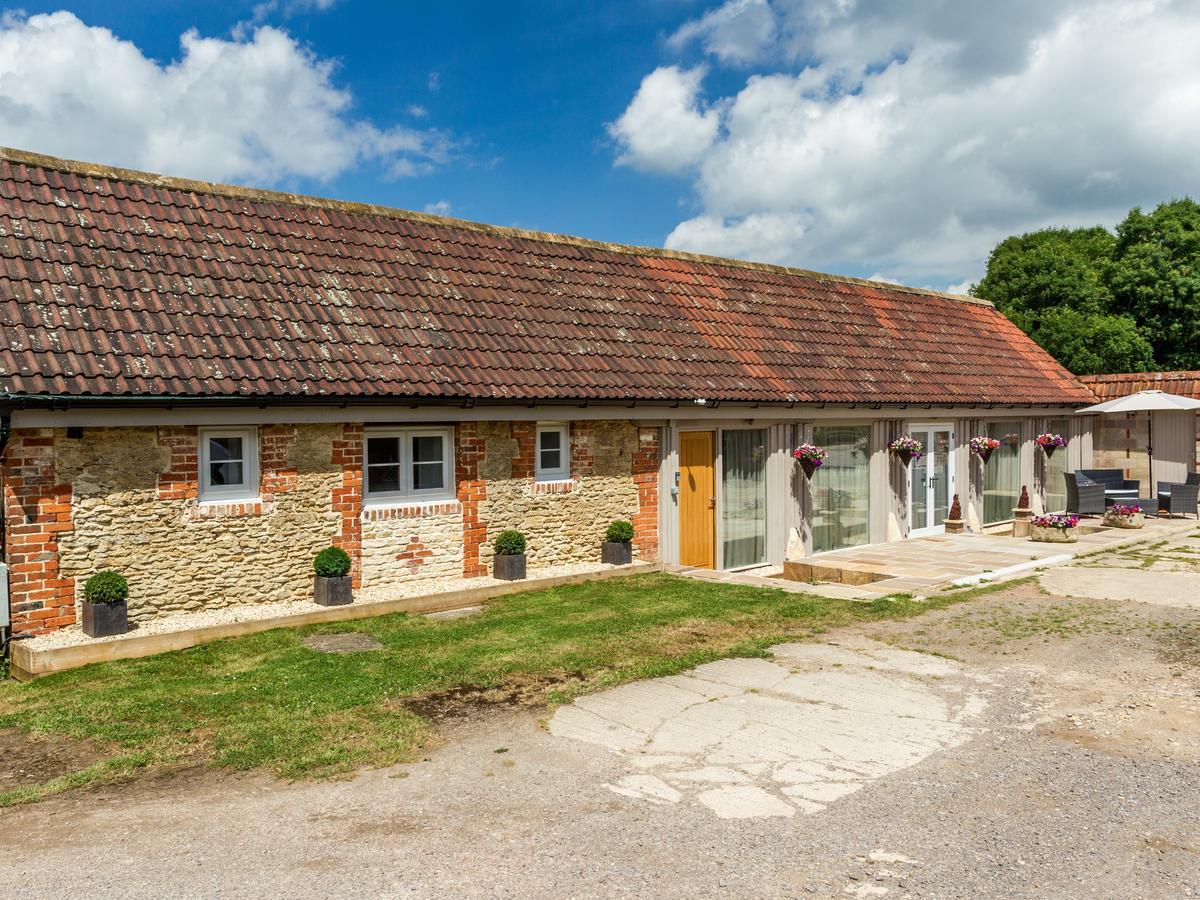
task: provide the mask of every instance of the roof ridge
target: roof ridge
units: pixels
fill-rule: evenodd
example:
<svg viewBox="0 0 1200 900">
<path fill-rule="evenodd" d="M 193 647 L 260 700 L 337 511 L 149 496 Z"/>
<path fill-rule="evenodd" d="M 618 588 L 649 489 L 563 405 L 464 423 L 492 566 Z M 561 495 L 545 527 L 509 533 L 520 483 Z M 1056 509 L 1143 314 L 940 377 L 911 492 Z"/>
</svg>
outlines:
<svg viewBox="0 0 1200 900">
<path fill-rule="evenodd" d="M 543 241 L 620 253 L 736 267 L 812 278 L 820 281 L 873 287 L 989 307 L 995 306 L 991 301 L 959 294 L 785 266 L 671 249 L 612 243 L 569 235 L 502 226 L 366 203 L 189 179 L 65 158 L 0 146 L 0 159 L 80 175 L 143 183 L 153 186 L 241 199 L 275 202 L 342 212 L 375 215 L 523 239 Z"/>
<path fill-rule="evenodd" d="M 1159 370 L 1149 372 L 1101 373 L 1075 376 L 1081 381 L 1093 380 L 1097 381 L 1144 380 L 1176 380 L 1200 378 L 1200 370 Z"/>
</svg>

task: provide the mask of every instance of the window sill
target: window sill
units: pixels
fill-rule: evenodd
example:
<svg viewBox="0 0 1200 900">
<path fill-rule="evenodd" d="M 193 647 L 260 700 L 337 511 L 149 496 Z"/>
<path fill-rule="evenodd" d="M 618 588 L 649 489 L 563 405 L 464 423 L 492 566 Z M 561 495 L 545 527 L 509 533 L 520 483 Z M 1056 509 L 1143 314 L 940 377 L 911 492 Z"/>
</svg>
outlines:
<svg viewBox="0 0 1200 900">
<path fill-rule="evenodd" d="M 452 496 L 435 499 L 384 501 L 368 502 L 364 504 L 362 512 L 363 519 L 370 521 L 416 518 L 425 516 L 448 515 L 459 515 L 462 511 L 462 504 Z"/>
<path fill-rule="evenodd" d="M 573 478 L 564 478 L 562 479 L 545 479 L 547 480 L 535 479 L 532 483 L 532 493 L 539 494 L 570 493 L 578 486 L 578 480 Z"/>
</svg>

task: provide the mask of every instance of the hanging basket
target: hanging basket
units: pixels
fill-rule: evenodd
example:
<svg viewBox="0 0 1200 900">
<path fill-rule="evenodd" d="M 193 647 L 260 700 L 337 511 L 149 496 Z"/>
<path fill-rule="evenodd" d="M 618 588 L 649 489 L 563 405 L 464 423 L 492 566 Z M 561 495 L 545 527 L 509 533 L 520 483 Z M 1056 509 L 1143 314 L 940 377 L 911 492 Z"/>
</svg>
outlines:
<svg viewBox="0 0 1200 900">
<path fill-rule="evenodd" d="M 977 454 L 981 460 L 983 465 L 987 465 L 993 453 L 993 449 L 982 449 Z"/>
<path fill-rule="evenodd" d="M 1052 457 L 1057 448 L 1056 446 L 1043 446 L 1046 458 L 1048 459 Z"/>
<path fill-rule="evenodd" d="M 893 451 L 893 455 L 906 467 L 910 464 L 914 457 L 914 452 L 910 450 L 900 449 Z"/>
<path fill-rule="evenodd" d="M 807 479 L 811 480 L 818 466 L 817 460 L 807 459 L 800 459 L 799 462 L 800 467 Z"/>
</svg>

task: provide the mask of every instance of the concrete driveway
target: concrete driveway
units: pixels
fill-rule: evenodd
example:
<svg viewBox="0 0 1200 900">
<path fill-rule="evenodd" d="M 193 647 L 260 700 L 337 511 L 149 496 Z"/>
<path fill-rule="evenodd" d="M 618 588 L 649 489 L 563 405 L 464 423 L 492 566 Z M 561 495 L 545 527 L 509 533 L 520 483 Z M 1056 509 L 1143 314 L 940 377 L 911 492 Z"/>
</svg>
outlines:
<svg viewBox="0 0 1200 900">
<path fill-rule="evenodd" d="M 906 621 L 877 623 L 831 632 L 818 642 L 779 646 L 772 658 L 726 661 L 591 696 L 566 707 L 477 712 L 442 723 L 443 742 L 419 762 L 336 781 L 287 784 L 261 774 L 239 775 L 200 770 L 60 797 L 0 812 L 0 863 L 8 896 L 226 897 L 776 897 L 1147 898 L 1200 896 L 1200 612 L 1182 607 L 1049 597 L 1027 584 Z"/>
<path fill-rule="evenodd" d="M 966 675 L 959 663 L 859 639 L 836 644 L 791 644 L 773 647 L 770 659 L 728 659 L 701 666 L 686 674 L 632 684 L 579 699 L 556 713 L 549 725 L 551 734 L 598 745 L 618 754 L 631 773 L 603 786 L 618 794 L 651 803 L 699 803 L 721 818 L 790 817 L 797 812 L 814 813 L 875 780 L 917 764 L 935 752 L 956 747 L 980 731 L 976 723 L 986 704 L 980 675 Z"/>
</svg>

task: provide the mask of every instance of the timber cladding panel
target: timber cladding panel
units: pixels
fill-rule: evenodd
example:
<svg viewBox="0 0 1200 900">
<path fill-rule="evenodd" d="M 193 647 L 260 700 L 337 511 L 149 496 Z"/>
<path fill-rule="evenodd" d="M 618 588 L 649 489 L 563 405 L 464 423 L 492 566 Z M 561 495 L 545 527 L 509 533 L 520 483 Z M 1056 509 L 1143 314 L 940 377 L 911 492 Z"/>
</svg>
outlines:
<svg viewBox="0 0 1200 900">
<path fill-rule="evenodd" d="M 571 424 L 572 479 L 553 485 L 536 483 L 533 470 L 536 423 L 461 423 L 455 430 L 457 494 L 451 500 L 387 508 L 363 508 L 363 427 L 359 424 L 265 426 L 259 429 L 260 497 L 256 502 L 198 503 L 198 430 L 193 427 L 86 428 L 80 438 L 68 438 L 65 429 L 17 429 L 4 457 L 4 499 L 14 627 L 17 632 L 42 633 L 75 623 L 84 580 L 99 570 L 114 568 L 129 578 L 131 620 L 245 603 L 307 599 L 312 591 L 312 558 L 332 543 L 351 553 L 356 587 L 376 588 L 420 578 L 485 575 L 490 569 L 492 539 L 504 528 L 518 528 L 528 535 L 530 569 L 572 562 L 598 561 L 603 531 L 614 518 L 634 521 L 636 549 L 645 560 L 657 556 L 658 430 L 618 420 Z"/>
</svg>

